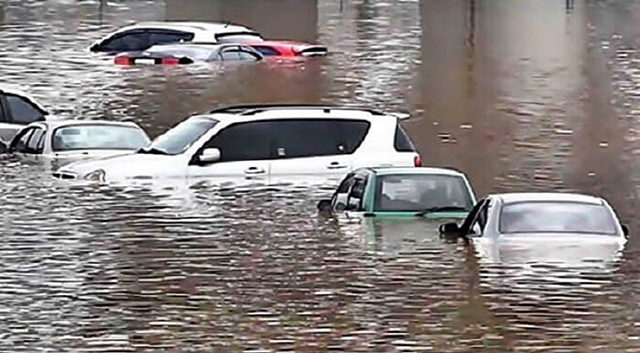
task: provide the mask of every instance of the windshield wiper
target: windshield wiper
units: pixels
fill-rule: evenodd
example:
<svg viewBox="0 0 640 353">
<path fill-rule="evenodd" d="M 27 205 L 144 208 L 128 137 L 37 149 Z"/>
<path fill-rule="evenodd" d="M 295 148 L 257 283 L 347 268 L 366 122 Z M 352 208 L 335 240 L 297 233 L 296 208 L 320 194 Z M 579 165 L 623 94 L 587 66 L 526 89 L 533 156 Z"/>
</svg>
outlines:
<svg viewBox="0 0 640 353">
<path fill-rule="evenodd" d="M 440 207 L 432 207 L 419 212 L 414 215 L 419 216 L 423 216 L 430 213 L 441 212 L 463 212 L 468 211 L 467 208 L 459 206 L 444 206 Z"/>
<path fill-rule="evenodd" d="M 167 155 L 170 154 L 166 151 L 161 149 L 156 148 L 152 148 L 148 147 L 150 148 L 140 148 L 137 152 L 137 153 L 146 154 Z"/>
</svg>

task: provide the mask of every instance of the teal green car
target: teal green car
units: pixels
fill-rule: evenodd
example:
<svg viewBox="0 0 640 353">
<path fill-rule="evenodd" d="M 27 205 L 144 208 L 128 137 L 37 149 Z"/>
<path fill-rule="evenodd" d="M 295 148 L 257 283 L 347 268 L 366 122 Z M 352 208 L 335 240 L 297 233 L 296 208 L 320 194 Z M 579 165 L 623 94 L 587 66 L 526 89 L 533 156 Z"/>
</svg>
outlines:
<svg viewBox="0 0 640 353">
<path fill-rule="evenodd" d="M 389 218 L 423 217 L 431 219 L 464 219 L 475 203 L 476 199 L 471 186 L 464 174 L 455 170 L 440 168 L 364 168 L 353 171 L 344 178 L 330 200 L 321 200 L 317 208 L 323 213 L 339 214 L 344 212 L 348 217 L 355 216 Z"/>
</svg>

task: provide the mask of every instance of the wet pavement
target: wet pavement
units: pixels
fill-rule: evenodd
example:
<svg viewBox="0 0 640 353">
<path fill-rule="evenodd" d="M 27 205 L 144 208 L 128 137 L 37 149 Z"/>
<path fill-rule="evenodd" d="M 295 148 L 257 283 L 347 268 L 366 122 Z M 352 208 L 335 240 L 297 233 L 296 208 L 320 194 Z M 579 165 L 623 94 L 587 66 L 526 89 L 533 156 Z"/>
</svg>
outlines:
<svg viewBox="0 0 640 353">
<path fill-rule="evenodd" d="M 459 244 L 448 244 L 436 236 L 437 223 L 388 221 L 355 223 L 317 217 L 314 204 L 331 189 L 299 186 L 239 187 L 204 184 L 146 189 L 70 185 L 49 179 L 47 170 L 8 159 L 0 161 L 0 352 L 66 351 L 254 351 L 372 351 L 503 352 L 508 351 L 617 352 L 640 351 L 640 317 L 637 306 L 639 253 L 640 139 L 640 0 L 516 0 L 505 2 L 474 0 L 423 1 L 341 0 L 305 1 L 289 0 L 46 1 L 0 0 L 0 71 L 3 82 L 22 84 L 52 112 L 65 117 L 123 119 L 132 118 L 155 136 L 190 114 L 226 104 L 253 102 L 307 102 L 350 103 L 415 112 L 406 127 L 428 165 L 457 167 L 468 174 L 478 194 L 507 191 L 569 190 L 607 197 L 633 234 L 624 251 L 612 260 L 587 259 L 570 263 L 531 259 L 495 261 Z M 332 55 L 315 60 L 271 60 L 256 64 L 125 68 L 113 66 L 110 57 L 89 54 L 85 49 L 95 40 L 130 21 L 168 19 L 228 20 L 249 25 L 271 37 L 317 41 L 329 46 Z"/>
</svg>

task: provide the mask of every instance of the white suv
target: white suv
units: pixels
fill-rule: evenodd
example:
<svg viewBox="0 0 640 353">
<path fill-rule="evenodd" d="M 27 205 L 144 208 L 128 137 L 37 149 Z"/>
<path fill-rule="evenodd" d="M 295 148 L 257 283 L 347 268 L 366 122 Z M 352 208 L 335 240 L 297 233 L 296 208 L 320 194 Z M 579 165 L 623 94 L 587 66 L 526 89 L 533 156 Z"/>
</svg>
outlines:
<svg viewBox="0 0 640 353">
<path fill-rule="evenodd" d="M 88 50 L 95 52 L 108 52 L 113 53 L 129 51 L 142 51 L 154 45 L 184 42 L 223 43 L 256 42 L 263 40 L 260 34 L 249 28 L 228 23 L 167 21 L 169 22 L 143 22 L 123 27 L 94 43 Z"/>
<path fill-rule="evenodd" d="M 338 179 L 350 171 L 362 167 L 401 166 L 421 166 L 421 159 L 399 123 L 401 116 L 371 110 L 343 107 L 304 105 L 252 105 L 231 107 L 214 110 L 209 114 L 190 117 L 154 140 L 150 145 L 134 154 L 67 165 L 54 173 L 57 178 L 115 182 L 169 178 L 236 178 L 264 180 L 268 181 L 318 177 L 325 179 Z"/>
</svg>

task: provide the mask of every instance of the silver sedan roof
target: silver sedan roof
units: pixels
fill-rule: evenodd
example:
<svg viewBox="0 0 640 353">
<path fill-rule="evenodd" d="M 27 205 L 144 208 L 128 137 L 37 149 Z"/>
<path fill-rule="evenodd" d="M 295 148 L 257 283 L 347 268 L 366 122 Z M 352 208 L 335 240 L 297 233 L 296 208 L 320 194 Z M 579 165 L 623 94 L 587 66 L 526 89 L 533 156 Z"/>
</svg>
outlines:
<svg viewBox="0 0 640 353">
<path fill-rule="evenodd" d="M 507 193 L 490 195 L 493 197 L 500 198 L 505 204 L 523 202 L 570 202 L 594 204 L 600 205 L 604 204 L 603 199 L 597 197 L 574 193 L 541 192 L 543 193 Z"/>
</svg>

